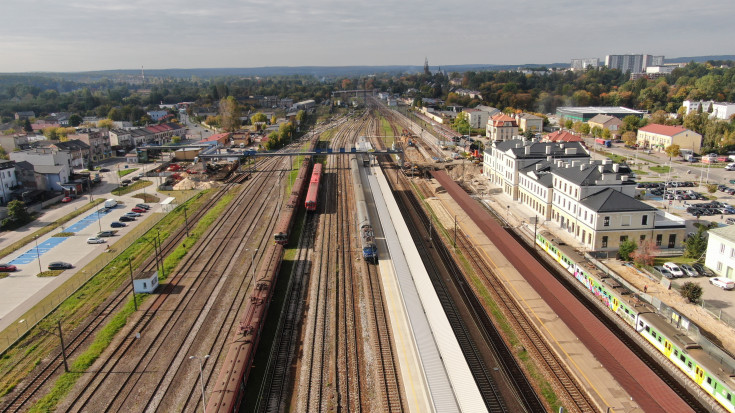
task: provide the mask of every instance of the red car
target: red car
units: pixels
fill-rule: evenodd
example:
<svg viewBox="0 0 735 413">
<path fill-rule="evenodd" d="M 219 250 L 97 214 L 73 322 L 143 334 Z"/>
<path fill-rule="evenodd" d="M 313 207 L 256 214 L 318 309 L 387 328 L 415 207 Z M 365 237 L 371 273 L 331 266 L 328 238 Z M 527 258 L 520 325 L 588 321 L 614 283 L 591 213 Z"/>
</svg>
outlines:
<svg viewBox="0 0 735 413">
<path fill-rule="evenodd" d="M 61 201 L 63 203 L 67 203 L 72 201 L 72 198 L 67 196 L 68 197 L 64 197 Z"/>
<path fill-rule="evenodd" d="M 1 263 L 3 264 L 0 264 L 0 272 L 13 272 L 17 270 L 17 267 L 14 265 L 9 264 L 5 263 Z"/>
<path fill-rule="evenodd" d="M 134 208 L 132 208 L 132 212 L 140 213 L 144 213 L 148 211 L 142 208 L 136 207 Z"/>
</svg>

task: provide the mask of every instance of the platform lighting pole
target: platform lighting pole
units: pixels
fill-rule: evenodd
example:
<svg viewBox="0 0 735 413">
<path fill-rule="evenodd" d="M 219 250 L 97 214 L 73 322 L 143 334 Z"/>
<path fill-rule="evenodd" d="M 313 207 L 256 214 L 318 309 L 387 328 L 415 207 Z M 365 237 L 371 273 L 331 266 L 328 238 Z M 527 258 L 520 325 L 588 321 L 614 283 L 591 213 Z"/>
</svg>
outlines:
<svg viewBox="0 0 735 413">
<path fill-rule="evenodd" d="M 96 210 L 98 218 L 98 223 L 100 233 L 102 231 L 101 226 L 101 222 L 100 211 L 99 206 L 97 210 Z"/>
<path fill-rule="evenodd" d="M 135 294 L 134 280 L 132 267 L 131 260 L 132 259 L 128 258 L 129 270 L 131 281 L 131 292 L 134 304 L 135 311 L 139 310 L 138 309 Z"/>
<path fill-rule="evenodd" d="M 162 255 L 162 246 L 160 238 L 160 230 L 157 229 L 157 233 L 158 247 L 160 255 Z M 165 278 L 165 273 L 163 257 L 162 256 L 158 259 L 160 260 L 161 272 L 161 277 Z"/>
<path fill-rule="evenodd" d="M 40 258 L 40 254 L 37 241 L 38 239 L 38 235 L 35 235 L 34 238 L 37 256 L 38 263 L 39 267 L 39 273 L 41 273 L 43 272 Z"/>
<path fill-rule="evenodd" d="M 189 358 L 190 360 L 195 359 L 199 362 L 200 376 L 200 381 L 202 396 L 202 403 L 203 411 L 206 413 L 206 406 L 205 389 L 203 381 L 203 360 L 207 359 L 211 356 L 207 354 L 201 358 L 196 356 L 190 356 Z"/>
</svg>

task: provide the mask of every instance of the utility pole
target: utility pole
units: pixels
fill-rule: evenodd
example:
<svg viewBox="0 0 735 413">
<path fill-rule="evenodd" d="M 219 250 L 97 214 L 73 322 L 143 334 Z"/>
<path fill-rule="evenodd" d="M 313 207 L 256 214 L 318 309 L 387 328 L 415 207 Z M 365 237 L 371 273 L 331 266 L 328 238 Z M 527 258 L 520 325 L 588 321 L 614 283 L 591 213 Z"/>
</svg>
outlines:
<svg viewBox="0 0 735 413">
<path fill-rule="evenodd" d="M 131 292 L 134 303 L 135 312 L 136 311 L 138 310 L 137 303 L 135 295 L 134 280 L 132 267 L 131 260 L 132 259 L 128 258 L 129 270 L 131 281 L 131 287 L 132 291 Z"/>
<path fill-rule="evenodd" d="M 185 223 L 186 233 L 187 239 L 189 236 L 188 221 L 187 212 L 187 208 L 184 204 L 183 211 L 184 209 Z"/>
<path fill-rule="evenodd" d="M 454 239 L 453 243 L 455 248 L 456 248 L 457 228 L 457 217 L 455 214 L 454 219 Z"/>
</svg>

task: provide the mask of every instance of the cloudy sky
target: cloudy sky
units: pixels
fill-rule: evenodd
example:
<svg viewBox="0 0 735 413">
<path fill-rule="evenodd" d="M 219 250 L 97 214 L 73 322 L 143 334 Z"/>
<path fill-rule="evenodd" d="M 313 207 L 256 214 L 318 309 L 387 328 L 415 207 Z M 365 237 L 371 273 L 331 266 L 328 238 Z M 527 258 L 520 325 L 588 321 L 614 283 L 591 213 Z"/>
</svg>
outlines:
<svg viewBox="0 0 735 413">
<path fill-rule="evenodd" d="M 735 36 L 735 0 L 713 0 L 694 3 L 682 0 L 504 0 L 421 1 L 415 0 L 338 1 L 334 0 L 123 0 L 3 0 L 1 7 L 3 18 L 0 27 L 0 72 L 101 70 L 105 69 L 251 67 L 269 66 L 422 65 L 426 56 L 432 66 L 459 64 L 513 64 L 566 62 L 573 58 L 603 57 L 607 54 L 646 53 L 670 57 L 735 54 L 732 40 Z"/>
</svg>

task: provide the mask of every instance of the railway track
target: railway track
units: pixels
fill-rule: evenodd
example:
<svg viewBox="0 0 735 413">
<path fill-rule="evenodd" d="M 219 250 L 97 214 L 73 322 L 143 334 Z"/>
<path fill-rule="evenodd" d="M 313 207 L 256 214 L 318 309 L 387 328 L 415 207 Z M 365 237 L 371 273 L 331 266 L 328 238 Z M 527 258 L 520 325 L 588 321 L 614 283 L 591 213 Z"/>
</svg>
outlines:
<svg viewBox="0 0 735 413">
<path fill-rule="evenodd" d="M 457 247 L 470 262 L 476 274 L 482 277 L 484 284 L 490 288 L 494 294 L 494 302 L 503 309 L 507 319 L 514 327 L 516 334 L 520 335 L 526 349 L 532 348 L 537 353 L 534 359 L 542 363 L 541 368 L 553 375 L 554 379 L 561 386 L 554 386 L 564 391 L 563 398 L 569 401 L 566 406 L 576 406 L 577 411 L 584 412 L 593 412 L 598 411 L 587 393 L 574 378 L 538 331 L 534 324 L 474 247 L 467 239 L 464 233 L 460 229 L 455 237 L 457 243 Z M 515 385 L 520 389 L 525 388 L 529 391 L 533 390 L 524 372 L 517 363 L 508 363 L 504 367 L 510 380 L 523 381 Z M 536 392 L 524 393 L 520 394 L 529 406 L 538 406 Z M 513 356 L 512 351 L 505 345 L 501 354 L 505 354 L 502 360 Z M 497 341 L 501 346 L 506 344 L 496 329 Z M 531 399 L 526 401 L 530 394 Z"/>
<path fill-rule="evenodd" d="M 129 298 L 130 291 L 128 285 L 124 284 L 109 298 L 102 305 L 95 313 L 74 330 L 72 337 L 65 336 L 67 357 L 72 358 L 79 354 L 93 339 L 98 330 L 109 322 Z M 63 362 L 60 349 L 54 349 L 49 356 L 32 377 L 5 397 L 0 412 L 12 412 L 22 410 L 61 369 Z M 193 224 L 204 216 L 210 207 L 214 206 L 237 181 L 232 184 L 223 187 L 205 203 L 205 205 L 189 218 Z M 185 228 L 180 228 L 162 242 L 160 252 L 166 257 L 186 235 Z M 151 271 L 157 267 L 155 254 L 143 261 L 141 271 Z M 34 336 L 30 336 L 28 340 L 33 340 Z"/>
<path fill-rule="evenodd" d="M 129 408 L 156 405 L 156 392 L 167 379 L 168 373 L 155 378 L 141 373 L 154 364 L 153 354 L 158 359 L 169 359 L 169 364 L 161 370 L 167 372 L 176 371 L 182 364 L 192 343 L 186 338 L 199 331 L 217 295 L 223 288 L 223 277 L 217 282 L 206 282 L 215 267 L 221 270 L 234 265 L 234 255 L 225 256 L 226 248 L 219 248 L 220 240 L 238 237 L 237 232 L 241 226 L 248 228 L 247 234 L 252 232 L 252 221 L 248 226 L 241 220 L 247 214 L 242 212 L 240 202 L 245 202 L 245 210 L 263 210 L 262 204 L 257 204 L 250 191 L 241 191 L 239 198 L 232 203 L 203 238 L 195 249 L 189 253 L 180 266 L 183 270 L 178 271 L 165 286 L 164 294 L 158 296 L 144 314 L 129 331 L 138 331 L 143 338 L 137 340 L 128 338 L 120 342 L 85 383 L 83 391 L 79 392 L 67 406 L 67 410 L 117 410 L 125 406 Z M 231 286 L 227 290 L 240 291 L 243 297 L 252 280 L 243 276 L 239 285 Z M 111 373 L 121 371 L 131 372 L 121 380 L 116 374 L 113 380 Z M 185 290 L 179 297 L 173 293 L 179 285 Z M 155 331 L 154 336 L 142 334 L 147 329 Z M 183 326 L 190 326 L 182 336 L 179 329 Z M 147 401 L 144 396 L 150 389 L 154 390 Z M 262 189 L 266 189 L 266 182 L 263 178 L 260 183 Z M 164 343 L 176 351 L 163 350 Z M 225 262 L 226 266 L 216 266 L 217 261 Z M 186 311 L 194 306 L 198 311 Z M 243 241 L 246 235 L 239 235 Z M 135 393 L 135 399 L 128 398 Z M 170 297 L 178 298 L 170 301 Z"/>
</svg>

